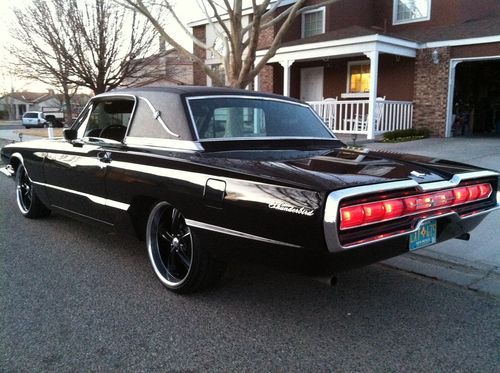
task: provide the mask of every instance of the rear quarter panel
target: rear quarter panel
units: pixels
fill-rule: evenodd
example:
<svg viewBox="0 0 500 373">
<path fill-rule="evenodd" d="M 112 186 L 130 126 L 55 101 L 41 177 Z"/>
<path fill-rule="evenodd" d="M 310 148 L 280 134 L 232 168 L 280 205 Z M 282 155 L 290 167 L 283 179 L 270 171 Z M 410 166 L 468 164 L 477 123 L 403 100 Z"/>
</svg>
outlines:
<svg viewBox="0 0 500 373">
<path fill-rule="evenodd" d="M 247 180 L 243 174 L 230 173 L 222 169 L 210 167 L 196 162 L 197 155 L 186 155 L 156 156 L 133 151 L 113 153 L 113 160 L 108 167 L 106 178 L 107 195 L 109 199 L 129 204 L 141 197 L 146 197 L 155 201 L 167 201 L 181 210 L 186 218 L 198 224 L 208 226 L 211 233 L 216 234 L 229 230 L 235 235 L 251 235 L 300 247 L 311 248 L 325 248 L 322 230 L 324 195 L 315 191 L 299 189 L 281 185 Z M 215 205 L 206 195 L 206 184 L 209 179 L 224 182 L 226 187 L 222 202 Z"/>
</svg>

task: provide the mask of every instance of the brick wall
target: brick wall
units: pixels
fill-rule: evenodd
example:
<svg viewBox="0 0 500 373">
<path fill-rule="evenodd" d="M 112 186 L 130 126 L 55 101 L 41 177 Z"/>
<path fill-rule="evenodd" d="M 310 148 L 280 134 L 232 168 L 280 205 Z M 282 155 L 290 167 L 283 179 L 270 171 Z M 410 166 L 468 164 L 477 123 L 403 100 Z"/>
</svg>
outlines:
<svg viewBox="0 0 500 373">
<path fill-rule="evenodd" d="M 206 75 L 203 70 L 198 64 L 194 63 L 193 66 L 193 85 L 206 86 L 207 84 L 207 79 Z M 203 25 L 201 26 L 197 26 L 193 28 L 193 35 L 201 41 L 204 42 L 206 41 L 206 35 L 205 26 Z M 193 53 L 198 57 L 204 60 L 206 59 L 206 50 L 195 45 L 193 47 Z"/>
<path fill-rule="evenodd" d="M 444 137 L 446 126 L 446 113 L 448 89 L 450 48 L 438 48 L 440 59 L 439 64 L 434 64 L 432 60 L 433 47 L 428 49 L 418 50 L 415 63 L 414 88 L 414 99 L 415 103 L 414 116 L 414 127 L 419 128 L 428 127 L 434 136 Z"/>
<path fill-rule="evenodd" d="M 275 70 L 274 66 L 270 65 L 266 65 L 259 73 L 259 91 L 273 93 L 275 88 L 274 80 Z M 265 49 L 269 47 L 274 39 L 276 31 L 276 26 L 270 27 L 262 31 L 259 36 L 258 45 L 257 49 Z M 264 19 L 263 22 L 267 22 Z"/>
</svg>

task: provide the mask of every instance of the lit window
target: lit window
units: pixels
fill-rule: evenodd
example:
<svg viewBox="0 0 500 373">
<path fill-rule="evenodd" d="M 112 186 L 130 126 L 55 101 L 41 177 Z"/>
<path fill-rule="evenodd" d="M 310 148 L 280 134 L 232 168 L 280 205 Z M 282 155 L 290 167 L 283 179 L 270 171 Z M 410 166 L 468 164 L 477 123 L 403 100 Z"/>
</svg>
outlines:
<svg viewBox="0 0 500 373">
<path fill-rule="evenodd" d="M 349 93 L 368 93 L 370 85 L 370 67 L 369 62 L 355 62 L 349 64 L 349 80 L 348 85 L 349 89 Z"/>
<path fill-rule="evenodd" d="M 394 4 L 393 21 L 394 24 L 403 23 L 415 22 L 422 21 L 430 20 L 431 0 L 394 0 Z"/>
<path fill-rule="evenodd" d="M 302 18 L 302 37 L 304 38 L 323 33 L 325 32 L 325 8 L 323 7 L 318 9 L 303 13 Z"/>
</svg>

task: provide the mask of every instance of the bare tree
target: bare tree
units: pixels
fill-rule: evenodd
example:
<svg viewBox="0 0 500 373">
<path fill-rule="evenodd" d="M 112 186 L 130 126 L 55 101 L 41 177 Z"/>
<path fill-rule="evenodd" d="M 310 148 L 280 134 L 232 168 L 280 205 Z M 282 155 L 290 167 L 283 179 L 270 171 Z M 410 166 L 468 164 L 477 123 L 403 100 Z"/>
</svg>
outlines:
<svg viewBox="0 0 500 373">
<path fill-rule="evenodd" d="M 111 0 L 96 0 L 83 2 L 75 0 L 52 0 L 64 4 L 64 13 L 67 24 L 66 29 L 70 36 L 71 55 L 68 56 L 72 73 L 70 79 L 72 83 L 90 88 L 96 94 L 101 93 L 120 86 L 126 79 L 129 85 L 142 77 L 141 72 L 155 59 L 151 55 L 157 35 L 151 24 L 137 17 L 136 12 L 132 12 L 119 6 Z"/>
<path fill-rule="evenodd" d="M 151 56 L 157 35 L 153 26 L 144 19 L 138 20 L 136 13 L 122 7 L 109 0 L 32 0 L 31 4 L 24 8 L 15 8 L 14 12 L 18 23 L 12 30 L 12 35 L 16 42 L 9 50 L 15 59 L 14 65 L 19 75 L 25 78 L 37 80 L 56 87 L 60 87 L 65 99 L 67 114 L 71 113 L 71 95 L 75 93 L 75 87 L 87 87 L 96 94 L 115 88 L 126 82 L 130 84 L 143 77 L 142 71 L 152 72 L 146 68 L 157 56 Z"/>
<path fill-rule="evenodd" d="M 76 93 L 77 87 L 70 80 L 70 68 L 67 56 L 71 53 L 68 49 L 69 43 L 69 37 L 65 31 L 63 19 L 61 19 L 61 8 L 58 1 L 48 2 L 41 0 L 33 0 L 31 5 L 23 9 L 19 8 L 13 9 L 18 23 L 11 30 L 11 35 L 18 42 L 9 48 L 10 53 L 13 58 L 11 69 L 20 77 L 32 80 L 36 80 L 58 88 L 63 95 L 66 109 L 65 116 L 67 120 L 71 120 L 71 100 L 72 94 Z"/>
<path fill-rule="evenodd" d="M 219 40 L 222 40 L 223 48 L 208 44 L 203 40 L 198 39 L 183 23 L 179 18 L 169 0 L 114 0 L 119 3 L 137 11 L 146 17 L 150 21 L 165 40 L 182 55 L 190 58 L 203 69 L 204 73 L 211 78 L 213 85 L 221 86 L 225 85 L 220 73 L 210 65 L 206 64 L 204 59 L 191 52 L 177 42 L 176 37 L 162 25 L 162 21 L 156 14 L 155 9 L 164 7 L 192 40 L 195 46 L 208 51 L 223 62 L 226 84 L 232 87 L 244 88 L 250 84 L 259 72 L 276 53 L 282 41 L 283 37 L 290 28 L 294 20 L 303 13 L 340 0 L 327 0 L 306 6 L 306 0 L 298 0 L 283 11 L 280 7 L 284 0 L 263 0 L 259 2 L 252 0 L 252 14 L 247 23 L 243 22 L 244 18 L 242 0 L 233 0 L 232 5 L 229 0 L 200 0 L 199 4 L 209 25 L 213 27 Z M 276 29 L 275 36 L 265 55 L 257 61 L 256 54 L 260 35 L 267 29 L 272 27 Z"/>
</svg>

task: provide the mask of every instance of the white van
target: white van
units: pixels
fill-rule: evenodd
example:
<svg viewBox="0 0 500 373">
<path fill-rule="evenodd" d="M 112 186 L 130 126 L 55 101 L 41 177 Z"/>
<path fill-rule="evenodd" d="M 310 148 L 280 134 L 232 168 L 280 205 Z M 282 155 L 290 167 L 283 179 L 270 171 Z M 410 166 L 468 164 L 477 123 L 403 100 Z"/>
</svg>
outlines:
<svg viewBox="0 0 500 373">
<path fill-rule="evenodd" d="M 28 111 L 23 114 L 22 119 L 22 124 L 25 128 L 38 127 L 46 127 L 48 126 L 48 122 L 46 121 L 45 116 L 43 112 L 35 111 Z"/>
</svg>

